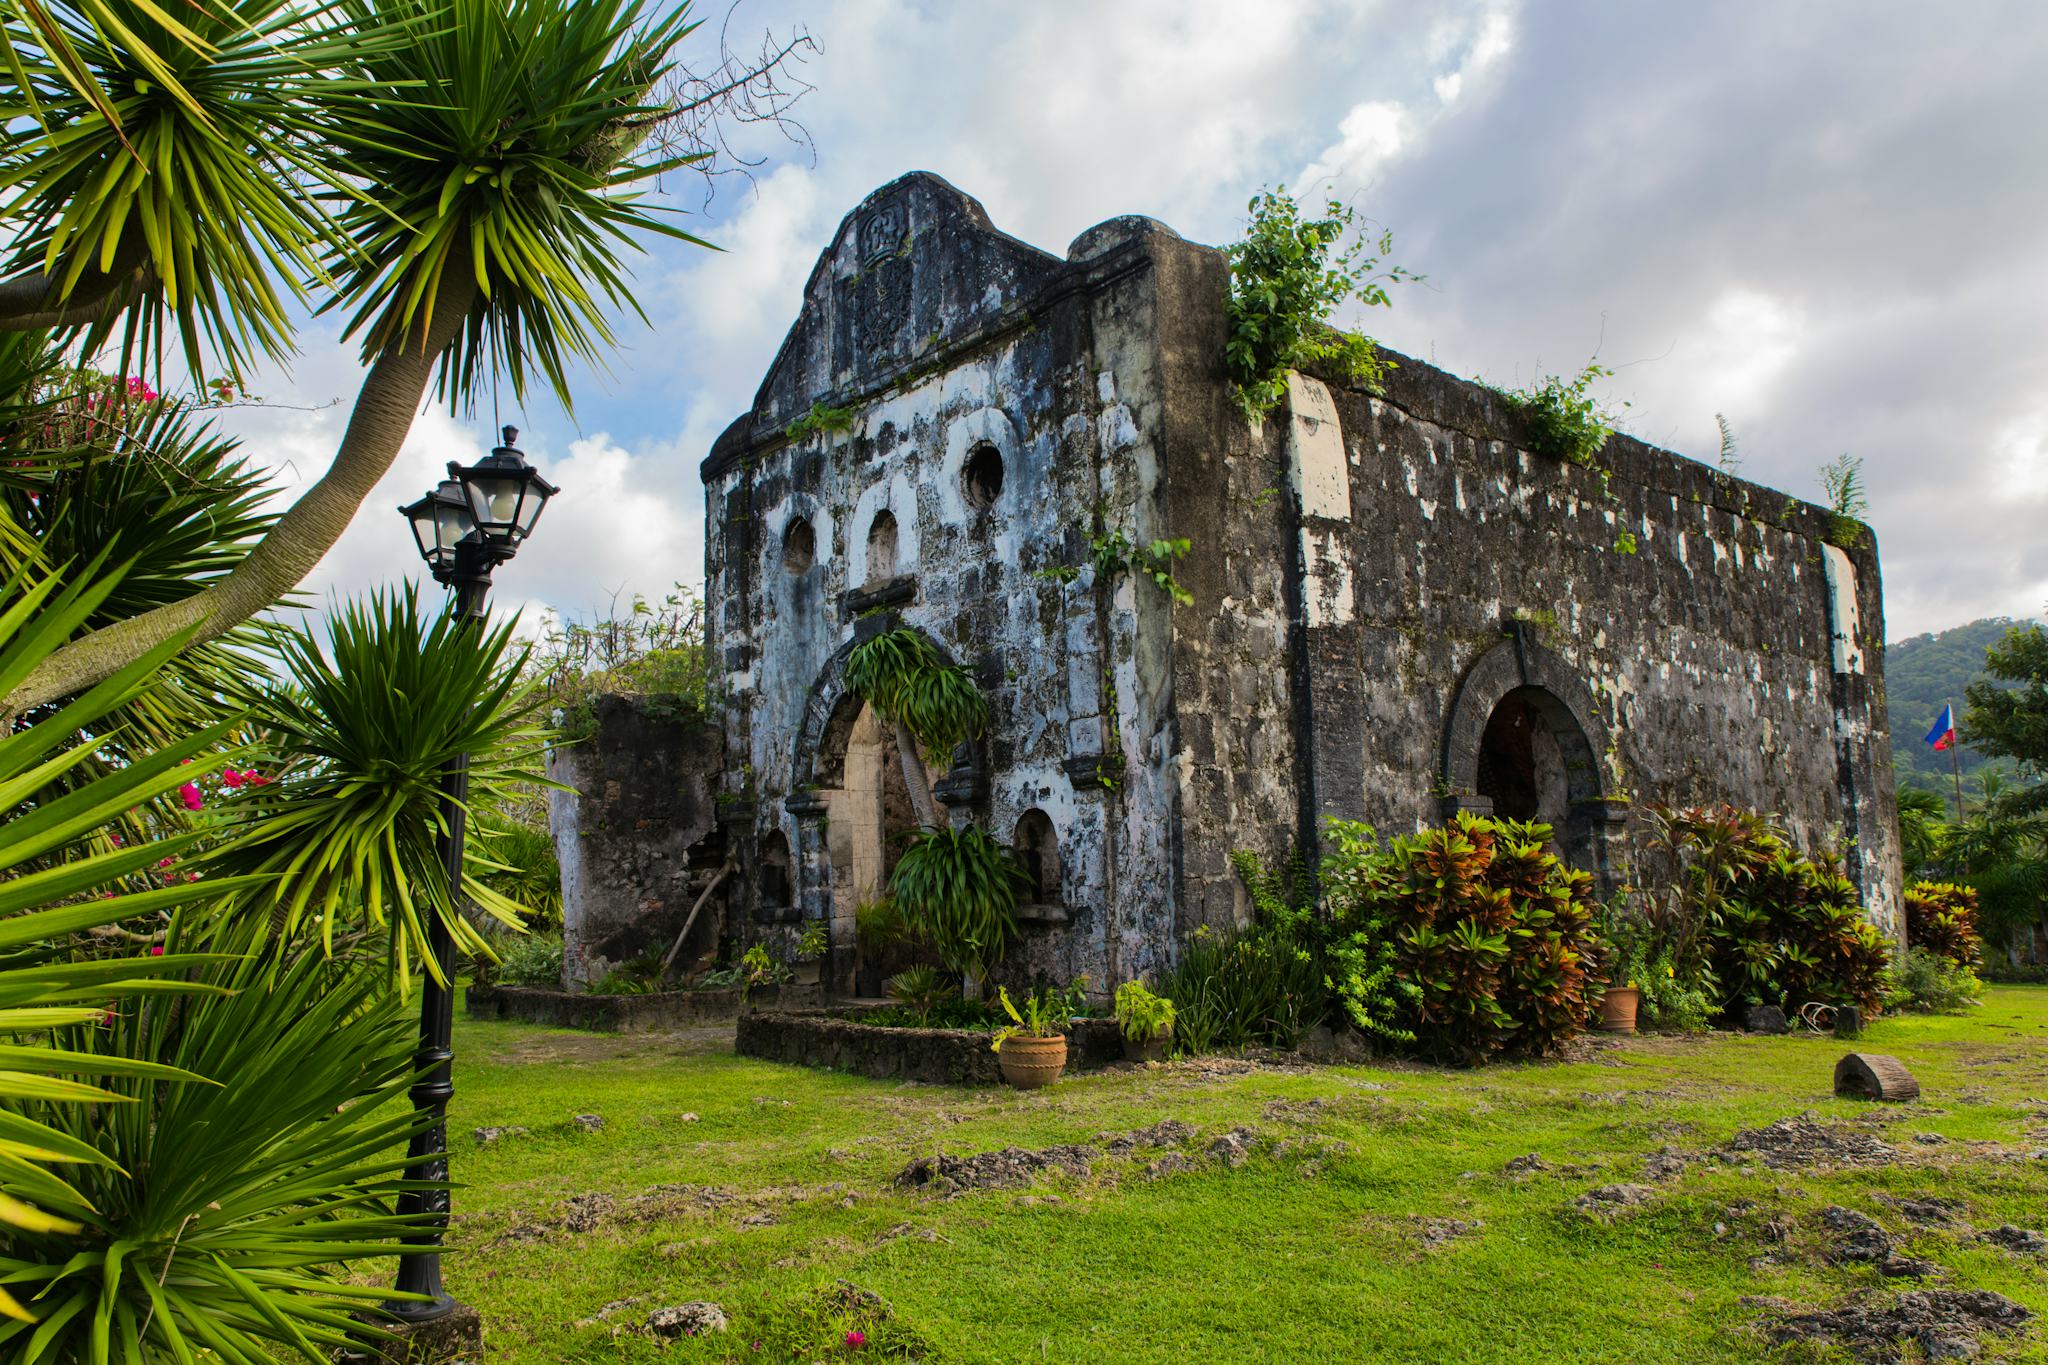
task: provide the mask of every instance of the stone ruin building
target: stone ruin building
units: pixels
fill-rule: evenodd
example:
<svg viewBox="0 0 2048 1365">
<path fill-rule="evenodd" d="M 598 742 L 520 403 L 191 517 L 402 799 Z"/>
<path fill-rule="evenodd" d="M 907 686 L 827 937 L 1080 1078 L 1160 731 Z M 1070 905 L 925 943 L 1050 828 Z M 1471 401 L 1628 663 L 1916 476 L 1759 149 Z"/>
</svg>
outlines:
<svg viewBox="0 0 2048 1365">
<path fill-rule="evenodd" d="M 1331 375 L 1292 375 L 1284 406 L 1253 426 L 1236 407 L 1224 375 L 1226 257 L 1142 216 L 1102 222 L 1055 256 L 1000 232 L 973 198 L 922 172 L 880 188 L 845 218 L 808 280 L 802 309 L 755 398 L 705 458 L 707 635 L 720 711 L 703 730 L 620 715 L 583 759 L 568 838 L 571 970 L 593 978 L 626 920 L 675 926 L 728 856 L 737 868 L 716 895 L 725 953 L 763 939 L 785 948 L 808 920 L 830 926 L 826 986 L 848 992 L 861 980 L 854 909 L 880 893 L 914 817 L 887 732 L 841 675 L 858 641 L 906 625 L 973 672 L 993 707 L 990 733 L 931 776 L 942 808 L 1016 846 L 1034 882 L 1011 975 L 1114 982 L 1160 971 L 1196 926 L 1242 923 L 1249 909 L 1228 855 L 1313 847 L 1326 816 L 1402 833 L 1461 809 L 1549 821 L 1567 860 L 1616 885 L 1633 803 L 1728 801 L 1781 813 L 1802 845 L 1834 841 L 1879 926 L 1898 936 L 1901 874 L 1883 692 L 1879 565 L 1874 545 L 1832 543 L 1828 511 L 1618 434 L 1587 467 L 1532 453 L 1522 422 L 1497 392 L 1400 355 L 1378 395 Z M 1195 600 L 1182 606 L 1146 576 L 1096 570 L 1096 543 L 1118 532 L 1136 544 L 1184 536 L 1192 545 L 1170 572 Z"/>
</svg>

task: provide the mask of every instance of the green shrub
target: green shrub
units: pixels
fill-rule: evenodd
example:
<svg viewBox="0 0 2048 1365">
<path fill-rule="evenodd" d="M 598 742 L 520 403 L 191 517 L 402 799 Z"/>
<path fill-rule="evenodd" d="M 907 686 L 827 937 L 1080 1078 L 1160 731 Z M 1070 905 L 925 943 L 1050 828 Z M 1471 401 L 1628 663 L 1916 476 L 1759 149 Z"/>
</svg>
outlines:
<svg viewBox="0 0 2048 1365">
<path fill-rule="evenodd" d="M 1383 856 L 1375 830 L 1363 823 L 1332 820 L 1325 826 L 1332 848 L 1323 860 L 1322 873 L 1329 914 L 1322 951 L 1326 983 L 1346 1019 L 1364 1034 L 1398 1046 L 1415 1043 L 1415 1034 L 1401 1022 L 1421 996 L 1417 987 L 1398 976 L 1398 955 L 1390 910 L 1383 897 L 1372 893 L 1379 859 Z"/>
<path fill-rule="evenodd" d="M 937 952 L 949 968 L 983 979 L 1017 939 L 1019 932 L 1015 910 L 1028 878 L 1010 851 L 978 826 L 928 828 L 915 833 L 891 876 L 891 893 L 912 931 Z"/>
<path fill-rule="evenodd" d="M 1387 911 L 1397 953 L 1397 974 L 1416 989 L 1403 1021 L 1426 1051 L 1475 1063 L 1504 1050 L 1533 1055 L 1552 1051 L 1582 1030 L 1602 994 L 1590 875 L 1568 868 L 1547 849 L 1548 825 L 1486 818 L 1460 812 L 1449 825 L 1394 839 L 1362 879 L 1361 894 Z"/>
<path fill-rule="evenodd" d="M 1890 964 L 1889 943 L 1865 918 L 1854 887 L 1831 859 L 1815 860 L 1799 853 L 1775 833 L 1760 834 L 1758 851 L 1767 855 L 1728 895 L 1706 930 L 1716 978 L 1737 1002 L 1780 1006 L 1790 1017 L 1809 1002 L 1856 1006 L 1874 1013 L 1881 1005 L 1884 973 Z"/>
<path fill-rule="evenodd" d="M 1250 218 L 1244 238 L 1225 249 L 1231 271 L 1225 363 L 1235 397 L 1250 420 L 1260 419 L 1286 395 L 1286 372 L 1316 363 L 1334 364 L 1346 377 L 1378 393 L 1389 365 L 1367 338 L 1334 331 L 1325 322 L 1340 305 L 1352 300 L 1376 307 L 1390 304 L 1387 285 L 1416 277 L 1399 267 L 1380 267 L 1392 247 L 1391 234 L 1383 231 L 1375 240 L 1360 235 L 1361 220 L 1355 209 L 1334 200 L 1326 202 L 1322 218 L 1306 218 L 1292 195 L 1282 190 L 1260 193 L 1248 203 Z"/>
<path fill-rule="evenodd" d="M 1528 428 L 1530 447 L 1536 453 L 1581 465 L 1590 465 L 1615 430 L 1617 419 L 1593 398 L 1589 389 L 1595 379 L 1610 377 L 1613 371 L 1591 362 L 1570 382 L 1557 375 L 1545 377 L 1532 389 L 1500 392 L 1511 407 L 1519 414 Z"/>
<path fill-rule="evenodd" d="M 1680 1033 L 1702 1032 L 1710 1028 L 1719 1012 L 1717 996 L 1710 981 L 1685 977 L 1667 952 L 1651 962 L 1634 978 L 1641 992 L 1638 1007 L 1638 1026 L 1652 1031 Z"/>
<path fill-rule="evenodd" d="M 561 990 L 564 968 L 564 944 L 561 934 L 533 933 L 512 939 L 510 947 L 501 953 L 497 978 L 508 985 Z"/>
<path fill-rule="evenodd" d="M 1918 881 L 1905 888 L 1905 903 L 1909 946 L 1926 949 L 1958 969 L 1973 972 L 1982 966 L 1981 944 L 1976 927 L 1978 896 L 1973 888 L 1954 884 Z"/>
<path fill-rule="evenodd" d="M 1132 980 L 1118 987 L 1114 997 L 1115 1015 L 1124 1036 L 1136 1044 L 1145 1044 L 1172 1032 L 1175 1019 L 1176 1008 L 1172 999 L 1156 995 L 1142 981 Z"/>
<path fill-rule="evenodd" d="M 659 993 L 666 989 L 666 975 L 665 950 L 658 945 L 611 969 L 591 990 L 594 995 L 642 995 Z"/>
<path fill-rule="evenodd" d="M 1175 1047 L 1183 1055 L 1264 1045 L 1293 1050 L 1328 1013 L 1329 997 L 1319 965 L 1312 952 L 1281 932 L 1258 925 L 1241 933 L 1217 936 L 1201 931 L 1183 945 L 1180 962 L 1161 982 L 1161 992 L 1175 1002 Z"/>
<path fill-rule="evenodd" d="M 1885 987 L 1885 1002 L 1888 1008 L 1925 1013 L 1959 1013 L 1976 1004 L 1983 987 L 1982 981 L 1967 966 L 1960 966 L 1941 954 L 1924 947 L 1916 946 L 1909 949 L 1905 961 L 1888 974 Z"/>
<path fill-rule="evenodd" d="M 938 969 L 928 964 L 911 967 L 891 978 L 884 986 L 888 997 L 914 1018 L 920 1027 L 929 1026 L 934 1011 L 959 995 L 958 988 Z"/>
</svg>

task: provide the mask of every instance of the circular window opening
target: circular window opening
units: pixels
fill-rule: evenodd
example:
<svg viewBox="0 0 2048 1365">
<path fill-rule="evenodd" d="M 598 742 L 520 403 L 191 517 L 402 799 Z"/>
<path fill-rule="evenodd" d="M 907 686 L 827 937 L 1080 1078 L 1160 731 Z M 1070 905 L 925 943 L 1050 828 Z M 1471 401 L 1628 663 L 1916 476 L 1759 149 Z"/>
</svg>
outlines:
<svg viewBox="0 0 2048 1365">
<path fill-rule="evenodd" d="M 986 510 L 994 504 L 1002 490 L 1004 478 L 1003 462 L 999 453 L 992 445 L 981 445 L 970 453 L 963 470 L 964 491 L 970 505 L 979 510 Z"/>
<path fill-rule="evenodd" d="M 786 527 L 782 549 L 782 560 L 785 570 L 791 574 L 800 574 L 810 569 L 815 561 L 816 541 L 814 529 L 808 519 L 796 518 Z"/>
</svg>

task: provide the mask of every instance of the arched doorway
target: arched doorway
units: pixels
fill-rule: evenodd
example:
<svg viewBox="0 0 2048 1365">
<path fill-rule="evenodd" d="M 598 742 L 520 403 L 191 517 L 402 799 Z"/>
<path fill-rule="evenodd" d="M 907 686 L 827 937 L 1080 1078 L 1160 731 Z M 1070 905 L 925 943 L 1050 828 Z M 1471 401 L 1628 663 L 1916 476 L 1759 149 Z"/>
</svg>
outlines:
<svg viewBox="0 0 2048 1365">
<path fill-rule="evenodd" d="M 1585 753 L 1585 738 L 1566 708 L 1541 688 L 1523 687 L 1512 690 L 1495 705 L 1481 734 L 1475 781 L 1477 793 L 1491 801 L 1494 814 L 1505 818 L 1546 823 L 1562 835 L 1571 812 L 1566 752 Z"/>
<path fill-rule="evenodd" d="M 1483 652 L 1466 673 L 1450 709 L 1444 734 L 1442 782 L 1448 793 L 1446 808 L 1474 808 L 1512 819 L 1549 823 L 1558 852 L 1571 864 L 1594 874 L 1608 890 L 1620 881 L 1616 852 L 1623 803 L 1613 798 L 1601 757 L 1613 749 L 1591 690 L 1563 657 L 1540 642 L 1525 622 L 1509 624 L 1502 642 Z"/>
</svg>

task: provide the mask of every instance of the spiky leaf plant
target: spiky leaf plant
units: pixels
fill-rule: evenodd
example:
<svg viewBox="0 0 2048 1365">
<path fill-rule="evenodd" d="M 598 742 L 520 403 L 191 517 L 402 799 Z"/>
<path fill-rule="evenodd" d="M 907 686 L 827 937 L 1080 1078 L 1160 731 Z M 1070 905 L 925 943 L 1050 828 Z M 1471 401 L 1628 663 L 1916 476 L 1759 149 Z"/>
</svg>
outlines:
<svg viewBox="0 0 2048 1365">
<path fill-rule="evenodd" d="M 444 280 L 473 280 L 476 292 L 461 335 L 442 358 L 440 387 L 451 400 L 470 391 L 478 376 L 501 365 L 522 396 L 533 365 L 565 406 L 571 398 L 565 372 L 572 357 L 596 364 L 613 342 L 607 310 L 635 304 L 617 252 L 640 232 L 652 232 L 695 243 L 697 239 L 656 217 L 628 187 L 695 158 L 652 163 L 628 159 L 663 110 L 648 94 L 668 68 L 666 52 L 692 29 L 685 5 L 657 18 L 644 0 L 344 0 L 339 8 L 360 28 L 405 31 L 407 41 L 363 53 L 357 69 L 371 83 L 408 92 L 366 116 L 349 90 L 329 102 L 324 130 L 338 160 L 373 193 L 343 197 L 337 206 L 345 242 L 328 261 L 342 288 L 336 303 L 353 308 L 347 334 L 362 336 L 367 359 L 400 345 L 445 305 Z"/>
<path fill-rule="evenodd" d="M 466 626 L 452 616 L 422 617 L 410 585 L 342 605 L 328 615 L 325 645 L 309 626 L 282 635 L 279 647 L 293 681 L 263 688 L 251 697 L 254 724 L 264 733 L 278 780 L 237 798 L 215 863 L 229 870 L 271 876 L 269 932 L 286 941 L 314 928 L 331 952 L 336 935 L 360 925 L 388 939 L 388 967 L 403 986 L 417 961 L 435 970 L 426 935 L 435 916 L 447 922 L 461 952 L 490 957 L 492 948 L 467 916 L 468 906 L 517 928 L 524 909 L 490 886 L 494 865 L 483 848 L 470 845 L 461 883 L 462 906 L 451 901 L 437 841 L 450 827 L 441 792 L 445 776 L 466 756 L 471 804 L 500 803 L 518 783 L 552 786 L 539 770 L 546 743 L 534 693 L 518 681 L 526 651 L 515 646 L 511 627 Z"/>
<path fill-rule="evenodd" d="M 158 753 L 144 754 L 87 782 L 65 783 L 93 754 L 75 735 L 99 731 L 99 718 L 135 699 L 182 641 L 174 639 L 50 716 L 0 739 L 0 1034 L 20 1039 L 99 1023 L 110 1012 L 131 1011 L 136 1000 L 203 992 L 212 988 L 182 978 L 207 959 L 188 954 L 103 957 L 84 936 L 109 925 L 149 922 L 184 905 L 245 890 L 248 882 L 218 879 L 131 891 L 145 869 L 188 848 L 189 837 L 86 850 L 88 835 L 182 783 L 185 761 L 218 745 L 224 726 L 201 731 Z M 83 1185 L 115 1160 L 69 1130 L 87 1114 L 115 1114 L 125 1097 L 100 1082 L 106 1077 L 163 1078 L 180 1074 L 148 1059 L 109 1057 L 90 1049 L 15 1041 L 0 1049 L 0 1227 L 59 1236 L 73 1227 Z M 0 618 L 0 691 L 31 669 L 115 591 L 119 576 L 110 572 L 61 586 L 56 578 L 17 573 L 6 584 Z M 13 1293 L 0 1288 L 0 1312 L 20 1320 L 28 1315 Z"/>
<path fill-rule="evenodd" d="M 19 301 L 45 308 L 46 325 L 87 324 L 102 334 L 125 317 L 130 339 L 159 354 L 165 333 L 175 328 L 194 374 L 208 373 L 211 358 L 239 373 L 255 355 L 281 357 L 291 350 L 287 295 L 303 295 L 334 235 L 307 186 L 338 181 L 325 153 L 328 115 L 314 95 L 350 93 L 361 108 L 369 87 L 335 77 L 405 34 L 365 12 L 344 23 L 331 5 L 309 7 L 290 0 L 189 0 L 171 7 L 148 0 L 9 0 L 1 9 L 11 52 L 4 66 L 12 117 L 32 119 L 39 131 L 0 166 L 14 232 L 4 269 Z"/>
<path fill-rule="evenodd" d="M 1019 934 L 1015 910 L 1029 879 L 1010 851 L 978 826 L 926 828 L 915 833 L 892 874 L 891 891 L 912 931 L 936 950 L 949 968 L 982 979 L 1003 958 Z"/>
<path fill-rule="evenodd" d="M 300 948 L 279 964 L 248 957 L 212 962 L 199 977 L 220 994 L 120 1011 L 112 1020 L 59 1029 L 60 1044 L 130 1070 L 108 1083 L 122 1102 L 87 1108 L 11 1098 L 0 1106 L 0 1122 L 48 1124 L 60 1133 L 64 1152 L 91 1154 L 69 1193 L 45 1190 L 39 1202 L 61 1224 L 0 1231 L 0 1275 L 35 1318 L 0 1325 L 0 1350 L 21 1361 L 272 1361 L 280 1350 L 316 1362 L 369 1333 L 347 1313 L 390 1297 L 389 1289 L 340 1279 L 354 1263 L 395 1254 L 414 1221 L 391 1211 L 402 1185 L 406 1143 L 421 1121 L 408 1099 L 414 1026 L 375 968 Z"/>
</svg>

